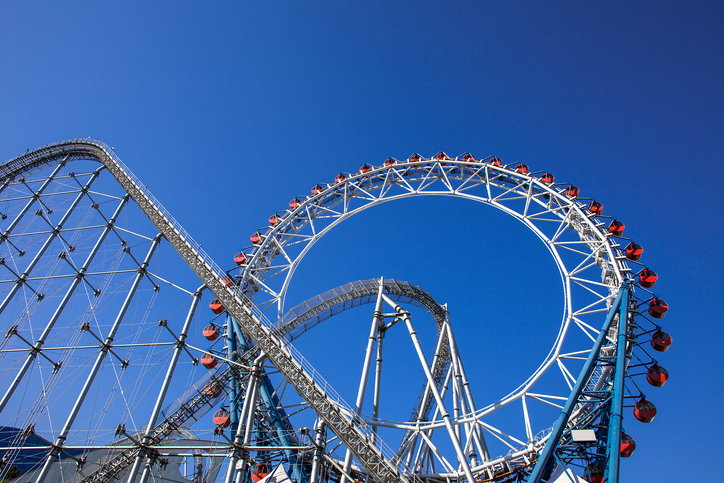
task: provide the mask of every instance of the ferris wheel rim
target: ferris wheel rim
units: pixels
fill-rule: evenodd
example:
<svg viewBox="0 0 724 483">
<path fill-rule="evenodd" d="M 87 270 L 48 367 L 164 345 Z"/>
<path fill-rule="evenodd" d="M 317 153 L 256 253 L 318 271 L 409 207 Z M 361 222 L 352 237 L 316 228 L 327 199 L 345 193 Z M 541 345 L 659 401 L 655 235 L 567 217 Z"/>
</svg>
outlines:
<svg viewBox="0 0 724 483">
<path fill-rule="evenodd" d="M 282 289 L 278 292 L 280 308 L 282 307 L 293 276 L 307 254 L 322 237 L 344 221 L 366 210 L 388 202 L 423 196 L 441 196 L 459 198 L 484 204 L 497 209 L 517 220 L 536 235 L 553 258 L 561 280 L 564 301 L 563 312 L 558 332 L 549 352 L 540 364 L 527 379 L 505 396 L 478 411 L 484 415 L 485 410 L 502 403 L 506 405 L 525 396 L 528 390 L 555 362 L 560 354 L 560 348 L 573 315 L 573 309 L 570 299 L 570 273 L 550 239 L 525 216 L 498 202 L 492 201 L 492 196 L 487 199 L 463 193 L 442 191 L 437 192 L 411 191 L 402 194 L 385 198 L 380 197 L 350 211 L 346 211 L 333 222 L 307 240 L 304 248 L 292 262 L 286 273 Z M 287 214 L 281 218 L 281 222 L 270 228 L 259 245 L 248 247 L 254 250 L 246 267 L 242 270 L 241 285 L 249 279 L 254 260 L 257 254 L 264 253 L 265 262 L 271 261 L 268 252 L 264 252 L 265 247 L 274 236 L 295 220 L 295 213 L 305 212 L 313 202 L 337 193 L 338 188 L 342 187 L 346 190 L 348 183 L 370 179 L 374 174 L 385 173 L 387 177 L 392 169 L 403 168 L 407 174 L 421 163 L 431 166 L 430 172 L 437 169 L 444 174 L 443 167 L 439 161 L 421 159 L 413 161 L 400 161 L 391 167 L 379 166 L 364 173 L 340 173 L 339 178 L 344 177 L 317 193 L 302 200 L 295 198 L 299 203 L 295 209 L 285 210 Z M 489 170 L 522 179 L 521 185 L 527 183 L 545 191 L 548 195 L 568 205 L 582 220 L 586 220 L 591 231 L 600 237 L 610 259 L 615 260 L 614 249 L 609 242 L 610 238 L 599 230 L 592 221 L 593 217 L 584 212 L 584 206 L 575 199 L 567 196 L 561 191 L 557 191 L 531 174 L 517 173 L 507 166 L 495 166 L 483 161 L 470 162 L 447 159 L 445 163 L 461 167 L 461 174 L 465 167 L 484 169 L 488 187 L 492 181 Z M 617 260 L 614 265 L 616 279 L 607 298 L 613 300 L 622 282 L 627 278 L 622 273 L 623 263 Z M 253 293 L 248 295 L 253 302 Z"/>
</svg>

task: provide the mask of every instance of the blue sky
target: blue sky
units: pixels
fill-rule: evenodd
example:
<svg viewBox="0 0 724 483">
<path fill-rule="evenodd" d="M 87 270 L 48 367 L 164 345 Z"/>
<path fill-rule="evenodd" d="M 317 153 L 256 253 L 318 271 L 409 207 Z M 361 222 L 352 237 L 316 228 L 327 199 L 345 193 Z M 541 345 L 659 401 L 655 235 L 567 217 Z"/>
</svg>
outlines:
<svg viewBox="0 0 724 483">
<path fill-rule="evenodd" d="M 630 423 L 639 448 L 621 467 L 625 481 L 680 481 L 682 472 L 713 480 L 720 476 L 714 464 L 722 452 L 721 373 L 722 218 L 720 204 L 724 143 L 724 4 L 716 2 L 550 2 L 395 2 L 208 2 L 0 2 L 0 159 L 5 160 L 44 144 L 72 137 L 96 137 L 106 142 L 223 267 L 269 215 L 318 182 L 331 182 L 339 171 L 356 171 L 363 163 L 380 164 L 390 155 L 403 160 L 413 152 L 488 155 L 550 171 L 603 203 L 605 213 L 625 221 L 628 235 L 645 247 L 644 261 L 661 276 L 655 291 L 672 307 L 663 325 L 674 337 L 674 347 L 659 359 L 672 375 L 665 388 L 646 392 L 660 410 L 656 420 L 648 425 Z M 515 223 L 492 210 L 452 200 L 440 204 L 428 199 L 371 210 L 337 229 L 315 249 L 298 273 L 295 302 L 346 282 L 383 275 L 416 283 L 459 312 L 472 334 L 472 347 L 502 346 L 509 353 L 523 353 L 534 343 L 500 323 L 481 329 L 471 321 L 474 313 L 482 319 L 505 320 L 518 299 L 509 295 L 517 290 L 527 300 L 558 298 L 555 268 L 542 245 Z"/>
</svg>

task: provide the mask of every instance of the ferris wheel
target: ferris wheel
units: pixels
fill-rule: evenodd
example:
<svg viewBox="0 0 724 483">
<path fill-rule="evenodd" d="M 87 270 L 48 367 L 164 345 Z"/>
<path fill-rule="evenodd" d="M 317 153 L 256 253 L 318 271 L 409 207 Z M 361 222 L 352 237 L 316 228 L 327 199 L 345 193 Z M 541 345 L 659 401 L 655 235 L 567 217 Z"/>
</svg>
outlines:
<svg viewBox="0 0 724 483">
<path fill-rule="evenodd" d="M 3 268 L 0 312 L 7 326 L 0 350 L 6 390 L 0 404 L 3 429 L 3 476 L 21 481 L 87 481 L 171 479 L 243 481 L 288 472 L 295 481 L 577 481 L 617 481 L 619 458 L 631 456 L 636 443 L 623 429 L 624 406 L 632 408 L 635 419 L 650 423 L 657 410 L 642 392 L 641 382 L 663 387 L 669 375 L 653 356 L 668 349 L 672 338 L 657 324 L 669 307 L 652 292 L 658 275 L 640 262 L 643 248 L 623 236 L 624 223 L 604 216 L 601 202 L 582 199 L 576 186 L 558 183 L 550 172 L 532 172 L 525 164 L 506 165 L 496 157 L 477 159 L 468 153 L 453 158 L 441 152 L 428 159 L 416 154 L 401 162 L 390 157 L 378 166 L 363 164 L 355 173 L 340 172 L 331 183 L 315 184 L 309 195 L 292 198 L 287 209 L 276 211 L 224 269 L 212 261 L 105 143 L 84 139 L 52 144 L 13 159 L 1 167 Z M 502 397 L 485 398 L 491 392 L 470 383 L 475 364 L 457 349 L 466 327 L 421 286 L 380 277 L 331 289 L 288 310 L 285 306 L 293 277 L 305 256 L 324 235 L 352 216 L 384 203 L 421 196 L 453 197 L 490 206 L 518 220 L 543 243 L 560 273 L 564 309 L 552 347 L 534 371 Z M 370 335 L 363 338 L 357 392 L 339 394 L 291 343 L 333 324 L 336 315 L 365 304 L 375 308 L 365 319 Z M 383 360 L 392 337 L 413 349 L 417 363 L 406 373 L 418 378 L 423 385 L 404 419 L 384 405 L 382 374 L 395 374 Z M 373 393 L 371 412 L 365 409 L 365 393 Z M 212 298 L 208 311 L 198 308 L 203 297 Z"/>
</svg>

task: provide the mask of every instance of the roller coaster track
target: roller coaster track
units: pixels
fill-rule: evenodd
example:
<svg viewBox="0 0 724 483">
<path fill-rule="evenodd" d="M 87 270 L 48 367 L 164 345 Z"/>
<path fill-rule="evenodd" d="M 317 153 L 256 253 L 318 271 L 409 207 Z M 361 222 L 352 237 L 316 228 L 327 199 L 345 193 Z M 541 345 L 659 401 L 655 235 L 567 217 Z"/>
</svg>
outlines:
<svg viewBox="0 0 724 483">
<path fill-rule="evenodd" d="M 123 163 L 108 146 L 101 142 L 90 139 L 78 139 L 48 145 L 13 159 L 4 166 L 0 176 L 2 182 L 46 165 L 78 159 L 95 159 L 105 167 L 197 275 L 214 294 L 265 355 L 326 424 L 338 437 L 377 481 L 386 483 L 410 481 L 391 460 L 393 456 L 388 450 L 386 458 L 382 450 L 371 443 L 372 429 L 358 418 L 351 418 L 352 412 L 340 397 L 288 343 L 274 335 L 274 327 L 236 286 L 223 283 L 227 274 L 201 248 L 141 182 Z"/>
<path fill-rule="evenodd" d="M 288 312 L 274 334 L 278 338 L 287 338 L 300 327 L 304 327 L 304 331 L 309 330 L 314 325 L 308 325 L 313 318 L 316 324 L 331 317 L 333 308 L 341 306 L 356 306 L 374 301 L 379 289 L 379 278 L 350 283 L 329 291 L 334 295 L 324 300 L 318 296 L 304 302 Z M 409 301 L 422 307 L 432 315 L 438 327 L 444 322 L 446 311 L 428 293 L 416 286 L 409 283 L 388 279 L 384 281 L 384 291 L 391 299 Z M 153 429 L 148 446 L 155 446 L 172 434 L 210 401 L 210 397 L 201 389 Z M 131 466 L 139 453 L 140 448 L 129 448 L 117 454 L 95 471 L 77 482 L 80 483 L 102 483 L 118 477 L 124 470 Z M 234 366 L 227 366 L 222 370 L 217 371 L 212 380 L 225 387 L 238 372 Z M 239 363 L 249 366 L 260 353 L 257 345 L 240 355 Z M 438 364 L 435 374 L 439 385 L 450 361 L 450 354 L 447 352 L 441 356 L 442 364 Z M 429 404 L 421 411 L 419 407 L 422 397 L 420 397 L 414 415 L 420 414 L 427 415 L 430 409 Z M 246 388 L 248 377 L 240 378 L 242 390 Z M 296 339 L 303 332 L 295 332 Z"/>
</svg>

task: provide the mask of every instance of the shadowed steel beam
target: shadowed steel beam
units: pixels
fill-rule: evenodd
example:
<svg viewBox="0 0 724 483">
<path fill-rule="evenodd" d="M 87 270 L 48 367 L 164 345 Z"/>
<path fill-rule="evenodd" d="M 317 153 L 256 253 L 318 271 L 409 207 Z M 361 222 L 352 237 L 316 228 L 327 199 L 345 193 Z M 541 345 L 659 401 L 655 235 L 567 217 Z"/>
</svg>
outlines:
<svg viewBox="0 0 724 483">
<path fill-rule="evenodd" d="M 609 431 L 607 444 L 608 462 L 606 481 L 610 483 L 618 483 L 619 479 L 620 451 L 622 424 L 623 418 L 622 414 L 624 397 L 624 380 L 626 369 L 626 355 L 628 331 L 629 295 L 628 284 L 621 301 L 620 310 L 615 373 Z"/>
</svg>

